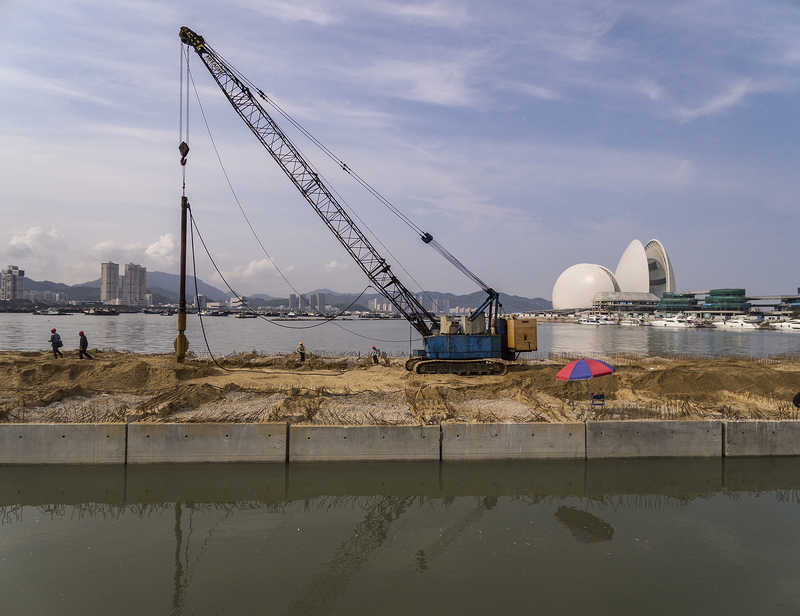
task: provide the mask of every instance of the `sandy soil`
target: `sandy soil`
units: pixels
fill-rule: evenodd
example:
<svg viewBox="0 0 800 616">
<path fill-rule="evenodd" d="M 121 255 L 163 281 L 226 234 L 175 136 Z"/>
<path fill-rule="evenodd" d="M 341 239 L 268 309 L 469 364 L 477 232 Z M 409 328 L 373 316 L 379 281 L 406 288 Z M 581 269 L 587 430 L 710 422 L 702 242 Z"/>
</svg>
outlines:
<svg viewBox="0 0 800 616">
<path fill-rule="evenodd" d="M 800 362 L 795 360 L 675 359 L 617 360 L 617 373 L 587 382 L 563 383 L 553 377 L 562 364 L 543 362 L 513 367 L 506 376 L 459 377 L 451 375 L 419 376 L 408 373 L 398 360 L 387 366 L 373 366 L 365 359 L 312 357 L 302 366 L 294 356 L 237 355 L 222 360 L 223 369 L 206 360 L 192 359 L 178 365 L 172 356 L 127 354 L 94 351 L 94 362 L 70 357 L 54 360 L 45 352 L 0 352 L 0 422 L 214 422 L 225 421 L 248 422 L 282 421 L 331 424 L 418 424 L 444 421 L 513 422 L 635 418 L 685 419 L 722 418 L 800 418 L 790 400 L 800 387 Z M 588 393 L 603 393 L 607 399 L 604 409 L 589 408 Z"/>
</svg>

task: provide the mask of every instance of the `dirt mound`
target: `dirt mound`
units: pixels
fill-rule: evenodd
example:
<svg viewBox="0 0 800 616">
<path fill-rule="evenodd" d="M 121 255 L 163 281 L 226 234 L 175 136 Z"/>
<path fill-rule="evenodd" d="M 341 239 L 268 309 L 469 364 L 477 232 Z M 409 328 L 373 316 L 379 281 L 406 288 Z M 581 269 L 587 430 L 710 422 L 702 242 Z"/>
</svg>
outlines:
<svg viewBox="0 0 800 616">
<path fill-rule="evenodd" d="M 657 358 L 625 361 L 613 375 L 587 381 L 565 382 L 554 379 L 561 364 L 550 362 L 514 366 L 505 376 L 414 375 L 400 365 L 372 366 L 368 359 L 311 357 L 302 365 L 294 355 L 270 356 L 243 354 L 222 359 L 223 370 L 207 360 L 195 359 L 179 365 L 172 356 L 98 352 L 95 362 L 70 358 L 55 360 L 45 353 L 0 353 L 0 421 L 53 420 L 84 420 L 185 421 L 276 421 L 353 424 L 434 424 L 442 421 L 515 422 L 631 418 L 677 418 L 762 417 L 789 418 L 798 414 L 789 401 L 800 386 L 800 362 L 788 360 L 670 360 Z M 603 394 L 606 404 L 601 408 L 589 405 L 590 394 Z"/>
</svg>

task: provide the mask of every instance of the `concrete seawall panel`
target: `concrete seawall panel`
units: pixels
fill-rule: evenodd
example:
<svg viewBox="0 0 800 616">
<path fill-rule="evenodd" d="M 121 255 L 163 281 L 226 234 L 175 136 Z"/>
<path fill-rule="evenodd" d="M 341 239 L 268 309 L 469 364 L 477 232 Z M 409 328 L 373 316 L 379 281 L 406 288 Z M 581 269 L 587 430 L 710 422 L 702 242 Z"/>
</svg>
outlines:
<svg viewBox="0 0 800 616">
<path fill-rule="evenodd" d="M 287 426 L 283 423 L 266 424 L 198 423 L 183 423 L 179 424 L 128 424 L 128 463 L 241 462 L 285 462 L 286 450 Z"/>
<path fill-rule="evenodd" d="M 125 424 L 0 424 L 0 464 L 120 464 L 125 462 Z"/>
<path fill-rule="evenodd" d="M 719 421 L 601 421 L 587 423 L 586 440 L 587 458 L 668 457 L 722 457 L 723 424 Z"/>
<path fill-rule="evenodd" d="M 740 456 L 795 456 L 800 455 L 800 421 L 795 420 L 769 421 L 756 420 L 758 421 L 728 421 L 726 429 L 725 455 L 733 457 Z"/>
<path fill-rule="evenodd" d="M 529 424 L 442 424 L 442 460 L 449 460 L 549 459 L 547 458 L 580 459 L 585 458 L 585 429 L 583 423 L 550 424 L 546 423 L 533 423 Z"/>
<path fill-rule="evenodd" d="M 440 426 L 302 426 L 294 425 L 290 427 L 289 450 L 289 462 L 372 460 L 394 460 L 398 461 L 415 460 L 440 460 Z"/>
</svg>

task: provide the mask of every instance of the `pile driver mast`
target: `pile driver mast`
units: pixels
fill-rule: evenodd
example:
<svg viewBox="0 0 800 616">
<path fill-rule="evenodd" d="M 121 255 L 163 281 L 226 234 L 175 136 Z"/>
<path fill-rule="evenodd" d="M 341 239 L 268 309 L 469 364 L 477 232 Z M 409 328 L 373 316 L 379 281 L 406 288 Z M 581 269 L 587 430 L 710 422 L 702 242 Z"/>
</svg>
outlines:
<svg viewBox="0 0 800 616">
<path fill-rule="evenodd" d="M 434 248 L 487 293 L 486 301 L 467 320 L 481 325 L 469 328 L 470 332 L 440 332 L 440 322 L 396 276 L 387 262 L 353 220 L 339 201 L 313 168 L 260 103 L 257 96 L 267 99 L 261 90 L 252 91 L 250 85 L 199 35 L 184 25 L 179 32 L 180 40 L 195 51 L 236 112 L 376 288 L 424 338 L 425 349 L 406 365 L 418 372 L 460 372 L 459 365 L 468 372 L 505 372 L 503 360 L 514 356 L 514 345 L 509 345 L 505 320 L 500 319 L 499 294 L 468 269 L 427 232 L 420 232 L 420 240 Z M 488 309 L 488 321 L 483 313 Z"/>
</svg>

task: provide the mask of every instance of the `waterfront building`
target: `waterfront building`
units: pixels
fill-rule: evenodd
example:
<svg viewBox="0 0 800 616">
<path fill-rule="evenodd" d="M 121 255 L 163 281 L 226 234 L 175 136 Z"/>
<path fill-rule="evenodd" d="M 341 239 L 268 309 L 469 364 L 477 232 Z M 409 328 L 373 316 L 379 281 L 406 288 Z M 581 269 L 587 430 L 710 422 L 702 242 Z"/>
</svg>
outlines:
<svg viewBox="0 0 800 616">
<path fill-rule="evenodd" d="M 656 308 L 661 312 L 678 312 L 695 311 L 699 310 L 698 300 L 695 294 L 691 293 L 681 293 L 665 292 L 658 303 Z"/>
<path fill-rule="evenodd" d="M 325 311 L 326 301 L 326 295 L 323 293 L 317 293 L 310 296 L 310 306 L 312 310 L 318 313 L 322 313 Z"/>
<path fill-rule="evenodd" d="M 737 289 L 713 289 L 709 291 L 702 306 L 704 311 L 713 312 L 747 312 L 751 308 L 744 288 Z"/>
<path fill-rule="evenodd" d="M 129 263 L 125 265 L 125 273 L 122 279 L 121 292 L 119 297 L 121 304 L 134 306 L 143 303 L 146 290 L 146 268 L 137 264 Z"/>
<path fill-rule="evenodd" d="M 450 299 L 446 297 L 440 297 L 432 300 L 432 312 L 435 314 L 448 314 L 450 309 Z"/>
<path fill-rule="evenodd" d="M 119 265 L 112 262 L 105 262 L 101 264 L 100 291 L 100 301 L 106 303 L 115 303 L 119 296 Z"/>
<path fill-rule="evenodd" d="M 599 264 L 581 263 L 569 267 L 560 274 L 553 288 L 552 301 L 554 310 L 579 310 L 593 307 L 598 294 L 606 294 L 599 300 L 604 303 L 622 303 L 633 300 L 622 296 L 614 297 L 607 294 L 622 293 L 644 294 L 634 301 L 644 302 L 649 305 L 653 300 L 648 295 L 653 295 L 657 300 L 667 293 L 674 293 L 676 289 L 675 274 L 665 248 L 660 241 L 654 239 L 643 245 L 638 239 L 634 239 L 624 251 L 619 261 L 615 272 Z"/>
<path fill-rule="evenodd" d="M 24 295 L 24 278 L 25 272 L 15 265 L 8 265 L 6 269 L 0 271 L 0 300 L 10 301 L 23 299 Z"/>
<path fill-rule="evenodd" d="M 296 294 L 293 293 L 289 295 L 289 309 L 293 311 L 300 311 L 300 297 Z"/>
<path fill-rule="evenodd" d="M 638 313 L 653 312 L 659 304 L 659 298 L 654 294 L 648 292 L 644 293 L 640 292 L 603 292 L 595 294 L 593 301 L 593 308 L 603 312 L 621 312 Z"/>
</svg>

